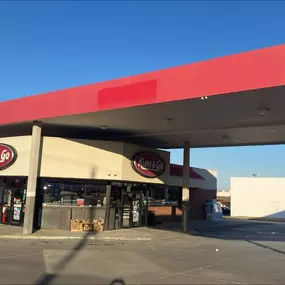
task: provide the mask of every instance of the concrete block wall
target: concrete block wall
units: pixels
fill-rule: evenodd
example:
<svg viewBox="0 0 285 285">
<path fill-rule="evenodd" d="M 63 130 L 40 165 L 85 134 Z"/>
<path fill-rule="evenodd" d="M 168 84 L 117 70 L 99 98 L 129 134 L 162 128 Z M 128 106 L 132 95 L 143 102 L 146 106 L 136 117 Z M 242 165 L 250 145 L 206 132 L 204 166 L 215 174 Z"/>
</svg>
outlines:
<svg viewBox="0 0 285 285">
<path fill-rule="evenodd" d="M 262 217 L 272 219 L 285 219 L 285 178 L 257 178 L 259 177 L 251 178 L 242 177 L 240 178 L 231 178 L 231 215 L 234 216 L 249 217 L 258 218 Z"/>
</svg>

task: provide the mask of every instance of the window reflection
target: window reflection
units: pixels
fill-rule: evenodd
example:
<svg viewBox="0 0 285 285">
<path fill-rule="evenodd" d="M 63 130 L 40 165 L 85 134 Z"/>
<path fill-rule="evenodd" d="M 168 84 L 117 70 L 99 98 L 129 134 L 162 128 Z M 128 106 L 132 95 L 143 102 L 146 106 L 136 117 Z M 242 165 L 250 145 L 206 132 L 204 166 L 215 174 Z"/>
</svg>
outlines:
<svg viewBox="0 0 285 285">
<path fill-rule="evenodd" d="M 94 183 L 90 184 L 86 184 L 86 190 L 84 200 L 85 198 L 84 204 L 86 205 L 90 205 L 103 206 L 104 202 L 104 198 L 106 194 L 106 184 L 104 183 L 98 184 L 100 183 Z"/>
<path fill-rule="evenodd" d="M 47 179 L 42 181 L 42 187 L 41 187 L 43 199 L 43 203 L 47 204 L 60 205 L 85 206 L 93 205 L 99 207 L 104 207 L 106 200 L 106 181 L 86 182 L 62 180 L 51 180 Z M 112 188 L 110 200 L 111 206 L 117 205 L 121 200 L 121 194 L 123 189 L 126 192 L 138 192 L 142 191 L 143 195 L 142 199 L 146 199 L 146 194 L 148 190 L 148 201 L 149 205 L 177 205 L 181 192 L 178 187 L 168 187 L 164 185 L 150 185 L 137 183 L 119 182 L 111 182 Z"/>
<path fill-rule="evenodd" d="M 94 205 L 95 206 L 102 206 L 105 195 L 106 190 L 106 186 L 105 182 L 85 183 L 69 181 L 59 181 L 43 180 L 41 189 L 42 191 L 43 203 L 56 205 L 57 204 L 61 205 L 84 206 Z"/>
</svg>

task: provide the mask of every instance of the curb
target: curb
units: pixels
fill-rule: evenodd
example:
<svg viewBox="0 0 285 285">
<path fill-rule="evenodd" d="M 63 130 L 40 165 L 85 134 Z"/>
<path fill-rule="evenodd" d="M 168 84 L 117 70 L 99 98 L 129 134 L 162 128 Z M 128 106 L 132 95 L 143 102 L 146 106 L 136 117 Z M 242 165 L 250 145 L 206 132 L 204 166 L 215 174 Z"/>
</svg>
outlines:
<svg viewBox="0 0 285 285">
<path fill-rule="evenodd" d="M 20 235 L 0 235 L 0 239 L 14 239 L 33 240 L 80 240 L 85 238 L 82 236 L 40 236 L 26 235 L 28 236 Z M 150 237 L 101 237 L 89 236 L 91 237 L 86 237 L 87 240 L 112 240 L 131 241 L 149 241 L 153 239 Z"/>
<path fill-rule="evenodd" d="M 259 218 L 249 217 L 234 217 L 228 216 L 230 217 L 224 217 L 224 220 L 229 220 L 242 221 L 246 221 L 263 222 L 272 222 L 281 223 L 285 223 L 285 219 L 283 218 L 269 218 L 263 217 Z"/>
</svg>

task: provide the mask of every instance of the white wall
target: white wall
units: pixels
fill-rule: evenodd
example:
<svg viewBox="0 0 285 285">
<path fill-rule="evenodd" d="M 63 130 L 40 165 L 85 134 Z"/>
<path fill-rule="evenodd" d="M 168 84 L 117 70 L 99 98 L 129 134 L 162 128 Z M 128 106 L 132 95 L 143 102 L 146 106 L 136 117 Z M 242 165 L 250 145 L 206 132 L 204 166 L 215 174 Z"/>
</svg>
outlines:
<svg viewBox="0 0 285 285">
<path fill-rule="evenodd" d="M 217 171 L 208 169 L 197 168 L 193 168 L 196 173 L 197 173 L 205 179 L 203 180 L 196 179 L 192 179 L 193 181 L 193 185 L 190 181 L 191 187 L 195 187 L 207 190 L 217 190 Z"/>
<path fill-rule="evenodd" d="M 145 148 L 136 145 L 117 142 L 111 142 L 91 140 L 67 139 L 56 137 L 43 137 L 40 176 L 43 177 L 69 178 L 115 180 L 136 181 L 144 183 L 156 183 L 174 186 L 182 186 L 182 177 L 169 175 L 170 156 L 170 152 L 166 151 Z M 18 158 L 12 166 L 4 170 L 0 171 L 0 176 L 28 176 L 31 142 L 31 136 L 21 136 L 19 137 L 0 138 L 0 143 L 4 143 L 13 146 L 16 150 L 18 154 Z M 164 174 L 157 178 L 151 179 L 145 178 L 134 171 L 131 165 L 131 159 L 135 153 L 141 151 L 152 151 L 157 153 L 164 158 L 166 165 L 166 170 Z M 212 190 L 217 190 L 217 171 L 209 170 L 198 168 L 193 169 L 205 179 L 190 179 L 190 187 Z"/>
<path fill-rule="evenodd" d="M 0 171 L 0 176 L 27 176 L 28 174 L 30 157 L 31 141 L 31 136 L 23 136 L 19 137 L 14 137 L 0 138 L 0 143 L 2 143 L 10 145 L 15 148 L 15 149 L 17 153 L 17 158 L 14 164 L 10 166 L 10 167 Z"/>
<path fill-rule="evenodd" d="M 54 137 L 43 137 L 43 146 L 41 164 L 40 176 L 47 177 L 70 178 L 120 180 L 122 176 L 122 152 L 123 144 L 119 142 L 110 142 L 90 140 L 70 139 L 66 139 Z"/>
<path fill-rule="evenodd" d="M 255 217 L 278 218 L 285 218 L 285 178 L 231 178 L 231 216 Z"/>
</svg>

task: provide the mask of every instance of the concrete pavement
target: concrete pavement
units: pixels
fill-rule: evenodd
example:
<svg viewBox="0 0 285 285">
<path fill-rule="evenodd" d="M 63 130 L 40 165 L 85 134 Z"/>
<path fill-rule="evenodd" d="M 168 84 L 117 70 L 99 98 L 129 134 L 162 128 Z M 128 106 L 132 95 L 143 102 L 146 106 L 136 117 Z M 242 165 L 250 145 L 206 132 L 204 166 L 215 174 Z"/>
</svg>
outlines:
<svg viewBox="0 0 285 285">
<path fill-rule="evenodd" d="M 23 235 L 21 227 L 15 227 L 3 225 L 0 225 L 0 239 L 25 239 L 29 240 L 44 239 L 51 240 L 49 239 L 60 240 L 68 240 L 66 239 L 79 240 L 85 238 L 89 240 L 97 239 L 106 240 L 129 240 L 146 241 L 152 239 L 151 235 L 147 229 L 140 228 L 127 230 L 129 229 L 111 231 L 97 232 L 99 233 L 91 232 L 72 232 L 64 230 L 56 229 L 42 229 L 37 231 L 30 235 Z"/>
<path fill-rule="evenodd" d="M 0 238 L 8 239 L 50 239 L 61 240 L 70 239 L 79 240 L 83 238 L 89 239 L 116 240 L 129 240 L 146 241 L 154 239 L 168 239 L 180 235 L 185 235 L 185 234 L 180 223 L 170 223 L 166 224 L 162 224 L 151 228 L 141 228 L 123 229 L 96 233 L 92 232 L 73 232 L 57 229 L 42 229 L 35 232 L 31 235 L 22 235 L 22 227 L 16 227 L 4 225 L 0 225 Z M 218 222 L 208 221 L 191 221 L 189 229 L 186 235 L 190 235 L 207 237 L 221 239 L 249 239 L 253 237 L 256 239 L 274 239 L 285 240 L 285 223 L 271 222 L 255 221 L 226 219 Z"/>
<path fill-rule="evenodd" d="M 172 233 L 168 239 L 155 239 L 147 241 L 118 241 L 91 240 L 81 239 L 80 241 L 70 240 L 61 241 L 57 240 L 22 240 L 0 239 L 0 284 L 110 284 L 113 279 L 123 279 L 126 284 L 284 284 L 285 247 L 284 242 L 256 242 L 267 247 L 262 247 L 244 240 L 228 240 L 202 237 Z"/>
<path fill-rule="evenodd" d="M 178 228 L 171 230 L 162 227 L 158 229 L 135 229 L 136 234 L 144 232 L 150 235 L 153 239 L 144 241 L 102 240 L 89 240 L 85 236 L 79 240 L 15 240 L 7 238 L 0 239 L 0 284 L 109 284 L 115 279 L 122 279 L 127 284 L 284 284 L 285 276 L 284 268 L 285 260 L 285 236 L 282 224 L 246 222 L 223 223 L 213 226 L 204 224 L 197 228 L 196 235 L 181 233 Z"/>
</svg>

